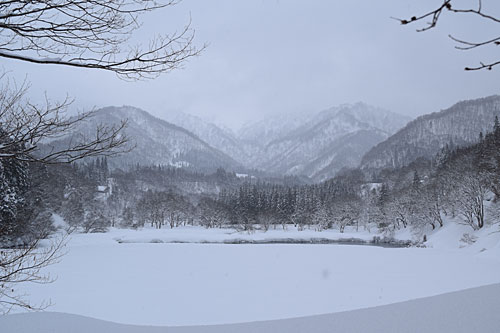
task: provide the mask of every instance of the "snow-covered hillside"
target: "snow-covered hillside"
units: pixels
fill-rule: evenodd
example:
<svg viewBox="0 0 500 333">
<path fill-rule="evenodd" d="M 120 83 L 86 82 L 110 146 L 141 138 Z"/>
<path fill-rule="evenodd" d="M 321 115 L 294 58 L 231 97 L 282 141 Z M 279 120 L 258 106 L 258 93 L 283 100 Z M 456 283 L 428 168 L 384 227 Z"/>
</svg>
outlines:
<svg viewBox="0 0 500 333">
<path fill-rule="evenodd" d="M 125 132 L 136 146 L 132 152 L 110 159 L 110 166 L 124 168 L 137 165 L 166 165 L 191 168 L 200 171 L 213 171 L 219 167 L 234 171 L 252 168 L 276 175 L 305 175 L 320 181 L 333 176 L 342 168 L 357 166 L 363 154 L 375 144 L 385 139 L 407 122 L 409 118 L 361 103 L 350 105 L 346 104 L 317 113 L 292 116 L 286 115 L 275 116 L 243 127 L 237 134 L 194 116 L 178 112 L 171 112 L 163 115 L 169 122 L 154 117 L 145 111 L 129 106 L 104 108 L 97 111 L 94 117 L 77 128 L 75 134 L 92 135 L 97 124 L 114 125 L 123 120 L 128 119 L 128 126 Z M 71 138 L 66 137 L 52 141 L 50 145 L 58 147 L 66 145 Z"/>
<path fill-rule="evenodd" d="M 323 180 L 332 176 L 344 167 L 357 167 L 364 153 L 406 124 L 409 118 L 378 108 L 362 103 L 355 104 L 347 104 L 332 108 L 319 113 L 299 126 L 291 129 L 266 144 L 261 157 L 256 166 L 261 169 L 280 174 L 303 174 L 318 180 Z"/>
<path fill-rule="evenodd" d="M 343 167 L 356 167 L 365 153 L 376 144 L 384 140 L 407 123 L 410 118 L 362 103 L 351 104 L 346 104 L 326 110 L 307 114 L 284 115 L 276 115 L 245 125 L 236 134 L 196 117 L 178 112 L 166 114 L 167 120 L 189 130 L 211 145 L 235 159 L 246 167 L 258 169 L 276 175 L 306 175 L 319 181 L 332 177 Z"/>
<path fill-rule="evenodd" d="M 480 132 L 486 133 L 492 130 L 495 117 L 500 115 L 500 96 L 491 96 L 484 98 L 460 102 L 454 105 L 448 109 L 419 117 L 392 136 L 371 149 L 363 158 L 361 165 L 363 169 L 391 167 L 395 168 L 407 165 L 419 157 L 433 158 L 447 144 L 451 146 L 469 145 L 478 141 Z"/>
<path fill-rule="evenodd" d="M 231 157 L 237 161 L 243 162 L 247 160 L 250 152 L 246 147 L 236 136 L 231 130 L 204 120 L 196 116 L 187 113 L 170 111 L 162 114 L 163 118 L 171 123 L 186 129 L 191 132 L 210 145 Z"/>
<path fill-rule="evenodd" d="M 352 168 L 361 165 L 363 169 L 405 166 L 419 157 L 431 158 L 447 144 L 452 146 L 471 144 L 478 140 L 480 132 L 486 133 L 491 130 L 495 116 L 500 114 L 500 95 L 458 103 L 447 110 L 419 117 L 407 124 L 410 118 L 362 103 L 340 105 L 318 113 L 291 116 L 283 115 L 271 117 L 245 126 L 236 134 L 196 117 L 178 112 L 165 115 L 174 125 L 154 117 L 139 109 L 131 107 L 110 107 L 99 110 L 95 119 L 79 130 L 89 135 L 97 123 L 112 124 L 129 118 L 129 125 L 126 132 L 138 146 L 132 153 L 118 157 L 111 161 L 112 166 L 143 164 L 185 166 L 204 171 L 222 167 L 230 170 L 252 168 L 276 175 L 305 175 L 319 181 L 332 177 L 343 168 Z M 66 140 L 59 140 L 51 143 L 57 145 L 66 145 Z"/>
<path fill-rule="evenodd" d="M 271 142 L 287 135 L 309 121 L 313 117 L 317 115 L 317 111 L 316 113 L 300 114 L 279 114 L 267 117 L 264 119 L 257 121 L 248 123 L 239 130 L 237 134 L 239 139 L 245 142 L 248 142 L 261 148 L 266 146 Z"/>
<path fill-rule="evenodd" d="M 218 168 L 236 169 L 240 166 L 235 160 L 206 143 L 194 134 L 183 128 L 154 117 L 148 113 L 136 107 L 124 106 L 122 107 L 107 107 L 96 111 L 95 116 L 80 124 L 74 131 L 73 136 L 67 137 L 50 142 L 49 146 L 62 146 L 67 145 L 68 140 L 78 138 L 82 133 L 87 136 L 92 136 L 97 125 L 102 124 L 109 126 L 118 125 L 122 120 L 127 120 L 127 127 L 123 132 L 130 138 L 130 145 L 135 147 L 131 152 L 114 157 L 109 160 L 110 166 L 121 168 L 138 165 L 161 165 L 181 167 L 187 167 L 199 171 L 213 172 Z"/>
</svg>

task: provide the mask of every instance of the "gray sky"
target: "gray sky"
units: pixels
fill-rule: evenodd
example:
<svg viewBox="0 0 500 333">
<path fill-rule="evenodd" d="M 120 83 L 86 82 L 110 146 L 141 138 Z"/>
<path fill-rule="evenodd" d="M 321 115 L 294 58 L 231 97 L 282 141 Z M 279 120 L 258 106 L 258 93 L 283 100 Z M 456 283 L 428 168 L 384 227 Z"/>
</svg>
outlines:
<svg viewBox="0 0 500 333">
<path fill-rule="evenodd" d="M 187 112 L 235 128 L 250 120 L 264 118 L 267 114 L 281 113 L 313 112 L 340 104 L 361 101 L 412 116 L 436 111 L 450 106 L 457 101 L 500 93 L 500 67 L 492 71 L 466 72 L 462 68 L 483 61 L 498 60 L 498 47 L 464 52 L 453 49 L 454 43 L 446 37 L 450 32 L 458 37 L 480 40 L 498 36 L 498 26 L 456 15 L 444 15 L 437 29 L 423 33 L 414 32 L 418 26 L 401 26 L 389 16 L 404 17 L 420 14 L 438 4 L 442 0 L 328 1 L 254 0 L 184 0 L 181 4 L 143 17 L 145 22 L 138 37 L 146 39 L 151 34 L 172 32 L 181 29 L 191 16 L 197 44 L 210 43 L 200 57 L 190 60 L 183 69 L 164 75 L 157 79 L 137 82 L 124 82 L 111 73 L 54 66 L 31 65 L 3 59 L 2 66 L 18 80 L 26 76 L 32 84 L 32 99 L 40 99 L 45 91 L 52 99 L 60 99 L 67 94 L 75 99 L 74 107 L 86 108 L 125 104 L 140 107 L 160 117 L 165 113 L 174 110 Z M 500 16 L 500 4 L 495 0 L 483 0 L 483 7 Z M 462 0 L 464 4 L 477 2 L 471 0 Z"/>
</svg>

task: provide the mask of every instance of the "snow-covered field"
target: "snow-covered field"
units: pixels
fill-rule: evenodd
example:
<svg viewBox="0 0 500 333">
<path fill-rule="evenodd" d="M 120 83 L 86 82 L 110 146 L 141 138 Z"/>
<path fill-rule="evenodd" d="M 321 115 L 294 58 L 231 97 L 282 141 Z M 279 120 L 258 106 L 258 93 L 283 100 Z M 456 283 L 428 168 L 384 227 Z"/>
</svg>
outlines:
<svg viewBox="0 0 500 333">
<path fill-rule="evenodd" d="M 57 279 L 54 283 L 46 285 L 25 285 L 25 290 L 33 301 L 50 300 L 53 304 L 49 311 L 71 313 L 125 324 L 160 325 L 198 325 L 245 322 L 288 318 L 344 311 L 398 302 L 500 282 L 500 234 L 497 226 L 476 232 L 478 239 L 475 244 L 467 245 L 460 241 L 464 232 L 471 233 L 471 228 L 450 223 L 429 237 L 426 248 L 388 248 L 355 245 L 253 244 L 179 244 L 157 243 L 158 240 L 195 241 L 202 240 L 271 237 L 295 238 L 336 236 L 345 237 L 334 232 L 294 231 L 273 231 L 269 233 L 239 234 L 229 230 L 192 228 L 132 231 L 115 229 L 105 234 L 73 234 L 67 245 L 67 253 L 60 262 L 48 269 Z M 359 233 L 356 237 L 374 237 L 367 233 Z"/>
<path fill-rule="evenodd" d="M 172 327 L 126 325 L 75 315 L 60 313 L 38 313 L 20 314 L 0 317 L 0 328 L 10 333 L 68 333 L 158 333 L 162 332 L 179 333 L 296 333 L 310 332 L 319 333 L 344 332 L 368 332 L 401 333 L 412 332 L 441 333 L 445 332 L 462 333 L 478 332 L 485 333 L 498 333 L 500 326 L 498 311 L 500 307 L 500 283 L 446 294 L 382 306 L 337 313 L 281 320 L 208 326 L 194 326 Z"/>
</svg>

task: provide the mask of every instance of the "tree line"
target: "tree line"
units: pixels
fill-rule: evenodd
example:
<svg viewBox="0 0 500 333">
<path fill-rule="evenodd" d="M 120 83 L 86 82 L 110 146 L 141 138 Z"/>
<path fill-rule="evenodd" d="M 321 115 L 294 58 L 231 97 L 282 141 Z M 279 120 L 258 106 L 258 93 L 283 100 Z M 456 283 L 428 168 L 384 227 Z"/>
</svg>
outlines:
<svg viewBox="0 0 500 333">
<path fill-rule="evenodd" d="M 425 232 L 443 226 L 443 216 L 458 217 L 460 221 L 475 230 L 485 226 L 487 214 L 491 221 L 498 222 L 499 205 L 496 201 L 500 198 L 500 125 L 496 117 L 492 132 L 485 135 L 479 133 L 478 143 L 467 147 L 452 147 L 448 145 L 432 160 L 420 159 L 403 168 L 382 170 L 374 173 L 364 170 L 345 170 L 332 179 L 320 184 L 297 186 L 284 186 L 262 183 L 245 183 L 236 190 L 222 191 L 217 198 L 205 198 L 201 203 L 202 223 L 208 227 L 227 225 L 237 226 L 245 230 L 250 229 L 257 225 L 266 230 L 270 227 L 294 225 L 301 229 L 308 227 L 319 229 L 338 228 L 342 233 L 347 225 L 366 228 L 374 228 L 390 233 L 402 228 L 410 227 L 414 232 L 423 236 Z M 492 203 L 488 208 L 484 206 L 488 198 Z"/>
</svg>

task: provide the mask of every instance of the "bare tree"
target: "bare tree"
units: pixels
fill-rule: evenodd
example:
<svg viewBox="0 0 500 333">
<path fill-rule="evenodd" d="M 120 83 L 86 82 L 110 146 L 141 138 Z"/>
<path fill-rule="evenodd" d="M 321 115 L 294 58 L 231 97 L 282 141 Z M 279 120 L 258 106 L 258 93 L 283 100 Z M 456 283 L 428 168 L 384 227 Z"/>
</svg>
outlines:
<svg viewBox="0 0 500 333">
<path fill-rule="evenodd" d="M 394 18 L 402 24 L 406 25 L 431 19 L 425 22 L 423 27 L 416 30 L 419 32 L 427 31 L 436 27 L 441 17 L 444 13 L 461 14 L 475 16 L 492 23 L 500 24 L 500 17 L 487 13 L 483 7 L 482 0 L 477 0 L 475 7 L 456 7 L 455 4 L 459 1 L 453 0 L 442 0 L 441 4 L 435 8 L 423 14 L 413 16 L 407 19 Z M 459 50 L 469 50 L 486 46 L 500 46 L 500 37 L 499 35 L 491 37 L 489 36 L 480 40 L 475 41 L 458 38 L 450 34 L 449 38 L 456 42 L 455 48 Z M 500 59 L 487 62 L 480 62 L 479 65 L 464 68 L 465 70 L 470 71 L 485 69 L 491 70 L 495 66 L 500 64 Z"/>
<path fill-rule="evenodd" d="M 431 225 L 434 230 L 435 226 L 443 227 L 444 223 L 441 215 L 442 209 L 442 200 L 436 181 L 433 181 L 433 183 L 427 185 L 423 190 L 424 190 L 422 198 L 423 204 L 422 203 L 424 218 L 426 219 L 427 223 Z"/>
<path fill-rule="evenodd" d="M 462 158 L 452 162 L 455 162 L 445 175 L 446 181 L 450 183 L 450 193 L 453 197 L 453 204 L 455 209 L 462 218 L 464 223 L 469 225 L 475 230 L 481 229 L 484 225 L 485 211 L 484 203 L 489 187 L 486 175 L 482 171 L 477 169 L 473 159 L 469 155 Z"/>
<path fill-rule="evenodd" d="M 361 204 L 359 198 L 355 197 L 343 197 L 333 203 L 334 207 L 333 208 L 334 213 L 333 220 L 335 224 L 339 226 L 339 230 L 342 234 L 344 231 L 346 226 L 353 225 L 360 217 L 361 212 L 360 205 Z"/>
<path fill-rule="evenodd" d="M 37 105 L 29 102 L 25 97 L 30 86 L 26 82 L 18 87 L 7 82 L 0 90 L 0 159 L 14 159 L 25 162 L 58 163 L 69 163 L 84 158 L 104 155 L 109 156 L 128 151 L 133 147 L 127 145 L 128 137 L 122 132 L 127 123 L 126 119 L 113 126 L 99 124 L 91 137 L 80 133 L 72 133 L 75 128 L 92 117 L 96 113 L 93 111 L 81 113 L 71 117 L 67 116 L 67 108 L 71 102 L 68 98 L 62 102 L 53 103 L 47 99 L 44 105 Z M 40 144 L 47 143 L 51 140 L 56 139 L 73 134 L 67 145 L 57 149 L 49 147 L 40 153 Z"/>
<path fill-rule="evenodd" d="M 193 45 L 194 32 L 190 27 L 190 22 L 179 32 L 169 35 L 160 35 L 152 38 L 146 46 L 130 44 L 133 34 L 141 25 L 139 19 L 142 14 L 174 5 L 178 0 L 94 0 L 90 1 L 70 0 L 44 0 L 22 1 L 0 0 L 0 57 L 38 64 L 48 64 L 109 71 L 124 79 L 153 78 L 179 67 L 189 58 L 197 55 L 205 47 L 197 48 Z M 24 83 L 19 87 L 11 87 L 3 74 L 0 78 L 4 83 L 0 89 L 0 176 L 3 176 L 4 165 L 10 165 L 12 160 L 20 163 L 18 168 L 23 168 L 25 163 L 68 163 L 87 157 L 102 155 L 113 155 L 127 150 L 127 138 L 123 132 L 126 121 L 111 127 L 98 124 L 94 136 L 72 136 L 68 146 L 39 151 L 41 144 L 70 134 L 75 128 L 93 116 L 93 112 L 82 113 L 68 118 L 66 111 L 71 102 L 69 98 L 56 104 L 46 100 L 43 106 L 30 103 L 25 97 L 29 86 Z M 56 243 L 46 248 L 38 248 L 40 240 L 47 236 L 38 233 L 22 244 L 19 249 L 11 248 L 0 251 L 0 303 L 3 307 L 0 311 L 5 312 L 15 306 L 33 308 L 26 299 L 18 294 L 12 285 L 25 282 L 50 282 L 50 278 L 40 272 L 59 258 L 62 243 Z"/>
<path fill-rule="evenodd" d="M 95 0 L 91 1 L 71 0 L 51 0 L 17 1 L 0 1 L 0 57 L 40 64 L 53 64 L 110 71 L 125 79 L 151 78 L 179 67 L 189 58 L 198 54 L 203 47 L 197 49 L 193 44 L 194 32 L 190 27 L 190 22 L 179 32 L 169 35 L 159 35 L 150 40 L 147 46 L 138 45 L 134 46 L 127 44 L 133 34 L 141 25 L 139 19 L 142 14 L 174 5 L 180 0 Z"/>
<path fill-rule="evenodd" d="M 0 57 L 8 58 L 40 64 L 53 64 L 110 71 L 125 79 L 152 78 L 181 66 L 188 58 L 198 55 L 204 47 L 196 48 L 193 44 L 194 32 L 188 23 L 179 33 L 154 37 L 146 48 L 128 45 L 128 41 L 140 26 L 139 17 L 145 13 L 174 5 L 180 1 L 132 0 L 89 1 L 67 0 L 38 1 L 0 1 Z M 41 142 L 66 135 L 77 125 L 93 116 L 94 112 L 85 112 L 72 117 L 66 117 L 66 111 L 71 102 L 69 99 L 54 104 L 47 99 L 43 106 L 32 104 L 25 97 L 30 85 L 24 83 L 19 87 L 12 87 L 7 81 L 0 90 L 0 157 L 47 163 L 72 162 L 82 158 L 103 155 L 113 155 L 123 151 L 127 139 L 123 132 L 127 120 L 113 126 L 98 125 L 93 136 L 74 136 L 66 148 L 45 151 L 45 156 L 33 155 Z M 0 79 L 6 81 L 3 74 Z"/>
<path fill-rule="evenodd" d="M 57 262 L 64 253 L 61 251 L 66 239 L 62 237 L 53 242 L 47 247 L 39 247 L 41 238 L 36 238 L 26 246 L 19 248 L 4 249 L 0 250 L 0 313 L 8 313 L 13 307 L 19 307 L 31 310 L 42 310 L 51 304 L 47 303 L 34 305 L 27 300 L 27 295 L 18 292 L 17 286 L 23 283 L 29 282 L 40 283 L 49 283 L 54 280 L 42 270 L 46 267 Z"/>
<path fill-rule="evenodd" d="M 485 213 L 484 202 L 487 191 L 488 190 L 487 185 L 484 181 L 484 177 L 478 172 L 469 172 L 460 174 L 462 181 L 458 188 L 457 197 L 456 197 L 459 205 L 458 209 L 464 219 L 464 221 L 476 230 L 482 228 L 484 225 L 484 217 Z"/>
</svg>

